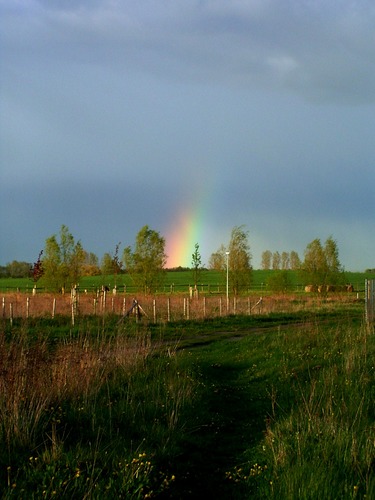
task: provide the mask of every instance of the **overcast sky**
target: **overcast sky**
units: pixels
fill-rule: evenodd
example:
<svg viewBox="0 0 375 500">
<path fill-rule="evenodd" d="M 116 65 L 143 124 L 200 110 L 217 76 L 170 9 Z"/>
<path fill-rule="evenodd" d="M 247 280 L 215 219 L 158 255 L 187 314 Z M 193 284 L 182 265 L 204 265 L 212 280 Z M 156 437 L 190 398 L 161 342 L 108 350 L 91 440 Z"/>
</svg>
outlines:
<svg viewBox="0 0 375 500">
<path fill-rule="evenodd" d="M 190 265 L 196 238 L 205 264 L 222 243 L 227 244 L 233 226 L 246 225 L 255 269 L 260 267 L 262 250 L 297 251 L 302 259 L 307 244 L 317 237 L 323 242 L 331 235 L 338 243 L 341 263 L 350 271 L 375 267 L 375 3 L 371 0 L 122 0 L 0 0 L 0 160 L 1 266 L 13 260 L 35 261 L 47 238 L 65 224 L 85 249 L 101 256 L 106 252 L 113 253 L 119 241 L 122 247 L 133 244 L 138 231 L 146 224 L 166 238 L 171 265 Z M 187 262 L 177 262 L 171 238 L 189 243 Z M 195 228 L 189 239 L 181 222 L 184 215 Z"/>
</svg>

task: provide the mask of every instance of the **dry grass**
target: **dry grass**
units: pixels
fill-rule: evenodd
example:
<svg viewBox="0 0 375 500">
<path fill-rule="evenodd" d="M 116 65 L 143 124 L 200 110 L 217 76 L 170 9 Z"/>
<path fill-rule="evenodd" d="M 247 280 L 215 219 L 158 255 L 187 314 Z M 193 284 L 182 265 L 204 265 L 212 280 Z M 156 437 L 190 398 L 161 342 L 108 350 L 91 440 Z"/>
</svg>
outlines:
<svg viewBox="0 0 375 500">
<path fill-rule="evenodd" d="M 32 448 L 37 429 L 42 420 L 48 418 L 50 408 L 59 405 L 61 401 L 74 400 L 87 401 L 93 394 L 101 389 L 112 372 L 116 369 L 131 371 L 149 355 L 150 348 L 144 340 L 118 336 L 111 340 L 90 341 L 86 337 L 64 343 L 60 343 L 51 349 L 46 340 L 31 343 L 23 336 L 15 337 L 11 342 L 5 342 L 4 337 L 0 340 L 0 410 L 1 430 L 8 447 L 25 446 Z"/>
<path fill-rule="evenodd" d="M 213 295 L 202 295 L 196 298 L 180 295 L 137 296 L 138 301 L 150 321 L 158 322 L 175 321 L 186 319 L 200 319 L 224 316 L 229 314 L 250 315 L 287 312 L 293 313 L 309 309 L 331 309 L 338 305 L 345 305 L 355 304 L 357 298 L 352 294 L 342 293 L 325 297 L 314 294 L 289 294 L 269 295 L 262 297 L 255 295 L 248 296 L 230 297 L 228 310 L 225 296 Z M 2 314 L 4 318 L 10 318 L 12 310 L 12 318 L 43 317 L 52 317 L 58 315 L 71 316 L 73 307 L 70 294 L 62 294 L 40 293 L 36 295 L 29 295 L 22 293 L 2 294 Z M 74 309 L 75 315 L 100 315 L 111 313 L 122 315 L 131 308 L 133 301 L 133 296 L 122 294 L 114 295 L 110 293 L 98 295 L 91 293 L 80 293 Z"/>
</svg>

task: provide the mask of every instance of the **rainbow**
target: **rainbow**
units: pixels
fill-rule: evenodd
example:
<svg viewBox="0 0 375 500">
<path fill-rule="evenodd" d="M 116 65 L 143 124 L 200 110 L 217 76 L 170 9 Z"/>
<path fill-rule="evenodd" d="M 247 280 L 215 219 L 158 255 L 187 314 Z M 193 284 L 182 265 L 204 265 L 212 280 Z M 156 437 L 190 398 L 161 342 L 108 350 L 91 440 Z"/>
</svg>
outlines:
<svg viewBox="0 0 375 500">
<path fill-rule="evenodd" d="M 172 226 L 169 230 L 166 240 L 167 267 L 171 268 L 180 266 L 187 267 L 191 266 L 192 255 L 194 251 L 195 244 L 199 243 L 200 229 L 200 223 L 199 216 L 192 208 L 184 208 L 186 209 L 181 209 L 175 218 Z"/>
<path fill-rule="evenodd" d="M 176 214 L 167 232 L 166 241 L 167 267 L 171 268 L 180 266 L 185 267 L 191 267 L 192 259 L 192 255 L 195 249 L 195 244 L 199 243 L 201 253 L 202 236 L 206 218 L 206 213 L 205 206 L 207 203 L 207 198 L 201 193 L 197 193 L 194 200 L 185 200 L 183 205 L 177 209 Z"/>
</svg>

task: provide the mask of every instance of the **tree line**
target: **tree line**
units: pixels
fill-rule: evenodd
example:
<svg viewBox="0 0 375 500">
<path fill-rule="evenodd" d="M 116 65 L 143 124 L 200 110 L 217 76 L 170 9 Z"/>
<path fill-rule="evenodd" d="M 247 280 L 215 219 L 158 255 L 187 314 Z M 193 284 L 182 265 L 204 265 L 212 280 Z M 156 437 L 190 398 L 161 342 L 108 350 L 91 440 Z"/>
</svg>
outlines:
<svg viewBox="0 0 375 500">
<path fill-rule="evenodd" d="M 85 250 L 80 241 L 76 241 L 66 225 L 62 225 L 58 235 L 52 235 L 46 239 L 44 248 L 40 253 L 35 264 L 14 261 L 0 270 L 2 276 L 19 277 L 30 277 L 35 283 L 39 282 L 45 287 L 51 290 L 65 290 L 79 283 L 80 277 L 91 275 L 113 275 L 116 287 L 118 274 L 128 273 L 139 290 L 146 293 L 152 293 L 162 285 L 166 271 L 167 256 L 165 252 L 165 239 L 159 233 L 146 225 L 138 232 L 134 245 L 126 247 L 120 252 L 121 242 L 117 244 L 113 253 L 105 253 L 100 263 L 96 255 Z M 270 275 L 268 285 L 273 289 L 286 289 L 289 283 L 289 270 L 297 270 L 306 284 L 317 285 L 334 285 L 343 282 L 343 269 L 340 263 L 337 242 L 330 236 L 323 245 L 319 239 L 314 239 L 305 249 L 303 262 L 296 251 L 282 252 L 266 250 L 262 254 L 262 269 L 278 271 Z M 252 257 L 249 240 L 249 233 L 244 226 L 235 226 L 231 232 L 229 242 L 210 255 L 208 269 L 219 271 L 229 280 L 231 292 L 235 294 L 250 287 L 252 279 Z M 204 269 L 198 243 L 196 243 L 191 256 L 191 272 L 194 286 L 199 283 Z"/>
</svg>

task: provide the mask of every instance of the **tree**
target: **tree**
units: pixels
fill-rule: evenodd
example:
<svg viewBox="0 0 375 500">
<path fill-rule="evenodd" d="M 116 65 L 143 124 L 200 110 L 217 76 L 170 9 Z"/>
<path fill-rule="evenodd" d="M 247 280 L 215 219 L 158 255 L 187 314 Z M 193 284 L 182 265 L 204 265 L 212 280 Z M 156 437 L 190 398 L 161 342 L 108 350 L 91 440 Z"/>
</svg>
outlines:
<svg viewBox="0 0 375 500">
<path fill-rule="evenodd" d="M 237 226 L 232 229 L 230 242 L 228 246 L 229 256 L 229 276 L 232 290 L 235 295 L 239 293 L 240 290 L 250 285 L 252 272 L 250 247 L 248 241 L 248 231 L 244 231 L 244 226 Z"/>
<path fill-rule="evenodd" d="M 12 262 L 7 264 L 6 267 L 6 275 L 13 278 L 21 278 L 28 277 L 29 275 L 31 264 L 27 262 L 13 260 Z"/>
<path fill-rule="evenodd" d="M 280 264 L 281 260 L 280 253 L 277 251 L 275 251 L 272 256 L 272 269 L 275 270 L 279 270 L 280 268 Z"/>
<path fill-rule="evenodd" d="M 167 259 L 165 252 L 165 239 L 157 232 L 145 225 L 137 234 L 134 252 L 129 245 L 124 249 L 123 256 L 123 261 L 126 268 L 136 285 L 146 293 L 150 293 L 156 290 L 157 286 L 161 284 L 165 275 L 165 267 Z"/>
<path fill-rule="evenodd" d="M 338 283 L 341 278 L 342 271 L 339 258 L 337 243 L 330 236 L 326 241 L 324 247 L 322 245 L 320 239 L 315 239 L 307 245 L 305 252 L 305 258 L 301 268 L 303 276 L 308 283 L 316 286 L 334 284 Z"/>
<path fill-rule="evenodd" d="M 226 267 L 226 249 L 224 245 L 222 244 L 219 249 L 215 252 L 211 254 L 209 261 L 209 268 L 213 270 L 220 271 L 225 271 Z"/>
<path fill-rule="evenodd" d="M 84 262 L 81 269 L 82 271 L 82 275 L 85 276 L 93 276 L 100 275 L 100 270 L 98 261 L 98 257 L 94 253 L 90 252 L 90 253 L 85 251 Z"/>
<path fill-rule="evenodd" d="M 287 292 L 289 285 L 290 285 L 288 271 L 284 269 L 282 270 L 277 270 L 276 272 L 269 276 L 267 280 L 267 284 L 270 290 L 271 290 L 278 293 L 283 293 Z"/>
<path fill-rule="evenodd" d="M 30 269 L 30 275 L 34 282 L 35 285 L 39 279 L 43 276 L 44 272 L 42 261 L 43 250 L 41 250 L 38 256 L 37 260 Z"/>
<path fill-rule="evenodd" d="M 290 267 L 290 257 L 288 252 L 284 251 L 283 251 L 281 255 L 281 269 L 284 270 L 288 270 Z"/>
<path fill-rule="evenodd" d="M 122 268 L 123 264 L 119 258 L 119 254 L 120 242 L 116 245 L 114 254 L 106 253 L 104 255 L 101 262 L 101 270 L 103 275 L 113 275 L 115 287 L 117 284 L 117 275 L 122 272 Z"/>
<path fill-rule="evenodd" d="M 331 236 L 326 240 L 324 247 L 324 251 L 326 259 L 327 273 L 327 282 L 330 284 L 337 284 L 343 271 L 342 267 L 339 260 L 339 253 L 337 243 Z"/>
<path fill-rule="evenodd" d="M 315 239 L 308 244 L 305 250 L 304 257 L 304 261 L 302 267 L 302 273 L 305 278 L 309 284 L 316 286 L 321 285 L 325 283 L 326 269 L 326 265 L 324 251 L 320 239 Z"/>
<path fill-rule="evenodd" d="M 292 270 L 296 270 L 300 269 L 301 266 L 301 262 L 298 253 L 295 251 L 291 251 L 290 254 L 290 267 Z"/>
<path fill-rule="evenodd" d="M 100 264 L 101 273 L 104 275 L 111 275 L 112 273 L 113 265 L 112 261 L 112 257 L 110 253 L 106 252 L 103 256 L 101 260 L 101 266 Z"/>
<path fill-rule="evenodd" d="M 201 255 L 199 251 L 199 245 L 200 244 L 196 243 L 194 248 L 194 252 L 192 255 L 192 263 L 193 278 L 194 286 L 196 287 L 200 278 L 201 272 L 201 266 L 202 264 Z"/>
<path fill-rule="evenodd" d="M 74 237 L 69 231 L 68 226 L 62 225 L 60 230 L 58 243 L 56 235 L 53 235 L 46 240 L 44 255 L 42 262 L 44 273 L 43 280 L 49 288 L 56 290 L 64 289 L 78 283 L 81 273 L 81 269 L 85 259 L 85 253 L 80 242 L 75 243 Z"/>
<path fill-rule="evenodd" d="M 269 270 L 271 267 L 272 252 L 269 250 L 265 250 L 262 254 L 262 263 L 261 265 L 263 270 Z"/>
<path fill-rule="evenodd" d="M 63 285 L 60 271 L 61 259 L 61 253 L 59 245 L 55 234 L 46 239 L 44 254 L 44 258 L 42 260 L 42 264 L 44 271 L 43 281 L 46 285 L 49 288 L 56 291 L 60 289 Z"/>
</svg>

